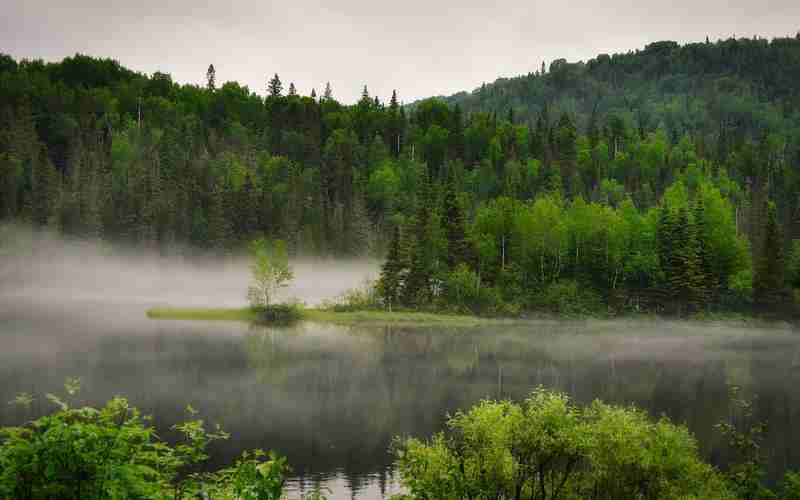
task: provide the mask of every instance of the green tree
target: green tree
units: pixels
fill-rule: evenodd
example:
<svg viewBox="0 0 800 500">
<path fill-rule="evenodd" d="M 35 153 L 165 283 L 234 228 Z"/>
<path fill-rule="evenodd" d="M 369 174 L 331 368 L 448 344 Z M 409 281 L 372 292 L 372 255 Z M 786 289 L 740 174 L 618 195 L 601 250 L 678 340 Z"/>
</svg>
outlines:
<svg viewBox="0 0 800 500">
<path fill-rule="evenodd" d="M 267 86 L 267 90 L 268 96 L 275 98 L 280 97 L 282 93 L 283 86 L 281 81 L 277 73 L 269 80 Z"/>
<path fill-rule="evenodd" d="M 379 285 L 385 305 L 391 311 L 395 305 L 399 304 L 402 295 L 402 291 L 405 268 L 402 256 L 400 226 L 395 226 L 392 234 L 386 259 L 382 267 L 379 283 Z"/>
<path fill-rule="evenodd" d="M 773 306 L 781 301 L 784 283 L 783 235 L 777 220 L 777 211 L 774 203 L 769 202 L 767 208 L 767 219 L 764 231 L 763 251 L 757 265 L 753 284 L 755 301 L 762 306 Z"/>
<path fill-rule="evenodd" d="M 285 243 L 281 240 L 277 240 L 271 243 L 263 238 L 258 238 L 251 243 L 250 251 L 252 260 L 251 265 L 251 281 L 247 296 L 252 308 L 266 308 L 271 305 L 280 289 L 288 286 L 294 276 L 293 272 L 288 262 L 288 257 Z"/>
</svg>

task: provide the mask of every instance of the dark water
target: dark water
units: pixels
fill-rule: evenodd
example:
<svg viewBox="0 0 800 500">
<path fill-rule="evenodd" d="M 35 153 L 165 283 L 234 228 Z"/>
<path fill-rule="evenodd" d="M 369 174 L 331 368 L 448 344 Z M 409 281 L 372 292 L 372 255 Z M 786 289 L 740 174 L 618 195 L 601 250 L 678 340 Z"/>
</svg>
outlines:
<svg viewBox="0 0 800 500">
<path fill-rule="evenodd" d="M 522 398 L 537 384 L 564 390 L 583 403 L 598 397 L 610 402 L 635 404 L 653 413 L 686 423 L 699 439 L 704 456 L 718 464 L 726 461 L 727 451 L 712 426 L 730 413 L 727 384 L 737 384 L 756 397 L 756 415 L 770 423 L 765 445 L 773 478 L 788 468 L 800 468 L 800 414 L 800 335 L 789 328 L 761 328 L 663 322 L 532 322 L 523 326 L 462 329 L 378 327 L 344 327 L 307 323 L 284 329 L 251 328 L 244 324 L 155 321 L 145 319 L 143 310 L 103 308 L 102 316 L 86 303 L 29 312 L 20 304 L 0 309 L 0 424 L 16 423 L 48 408 L 41 397 L 30 411 L 4 404 L 20 392 L 58 391 L 67 377 L 81 377 L 81 400 L 95 404 L 117 394 L 124 394 L 165 428 L 183 418 L 185 405 L 191 403 L 208 422 L 220 422 L 233 438 L 215 447 L 215 460 L 223 465 L 245 448 L 268 447 L 288 456 L 295 472 L 292 487 L 296 490 L 320 481 L 331 489 L 333 498 L 375 498 L 398 491 L 387 450 L 394 435 L 427 436 L 441 428 L 446 412 L 466 407 L 485 397 Z"/>
</svg>

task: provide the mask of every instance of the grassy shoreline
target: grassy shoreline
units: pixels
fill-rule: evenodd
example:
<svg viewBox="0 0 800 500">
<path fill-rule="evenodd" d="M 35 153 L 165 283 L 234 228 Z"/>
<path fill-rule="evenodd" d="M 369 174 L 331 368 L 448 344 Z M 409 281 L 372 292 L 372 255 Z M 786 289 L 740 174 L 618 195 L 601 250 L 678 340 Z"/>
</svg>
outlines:
<svg viewBox="0 0 800 500">
<path fill-rule="evenodd" d="M 148 318 L 162 320 L 186 320 L 209 321 L 237 321 L 248 322 L 257 320 L 256 314 L 249 308 L 186 308 L 164 307 L 155 307 L 147 310 L 146 314 Z"/>
<path fill-rule="evenodd" d="M 299 320 L 344 325 L 378 326 L 391 325 L 468 327 L 486 325 L 519 325 L 534 321 L 569 321 L 616 320 L 627 319 L 647 322 L 677 320 L 689 323 L 735 325 L 784 326 L 791 324 L 782 320 L 771 320 L 739 314 L 725 314 L 719 313 L 677 318 L 662 317 L 652 314 L 625 315 L 612 317 L 572 316 L 561 317 L 547 314 L 537 314 L 520 318 L 493 318 L 462 314 L 428 312 L 404 311 L 358 310 L 354 311 L 336 311 L 325 308 L 301 308 Z M 153 307 L 146 311 L 147 318 L 158 320 L 213 321 L 254 322 L 258 320 L 258 314 L 248 307 L 240 308 L 201 308 Z"/>
<path fill-rule="evenodd" d="M 370 324 L 374 325 L 397 324 L 404 324 L 420 326 L 428 325 L 433 326 L 439 325 L 454 326 L 476 326 L 484 324 L 507 324 L 518 323 L 525 320 L 489 318 L 467 315 L 446 314 L 406 311 L 393 312 L 368 310 L 339 312 L 328 309 L 314 308 L 306 308 L 301 311 L 301 320 L 341 324 Z M 249 308 L 198 308 L 154 307 L 146 311 L 147 318 L 161 320 L 227 321 L 250 322 L 257 320 L 257 314 Z"/>
</svg>

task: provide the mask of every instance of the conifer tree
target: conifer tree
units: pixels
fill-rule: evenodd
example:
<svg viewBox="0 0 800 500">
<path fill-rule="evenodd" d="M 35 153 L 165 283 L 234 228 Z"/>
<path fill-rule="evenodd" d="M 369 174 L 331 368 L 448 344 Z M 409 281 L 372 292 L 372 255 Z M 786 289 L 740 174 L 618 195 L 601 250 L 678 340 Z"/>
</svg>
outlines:
<svg viewBox="0 0 800 500">
<path fill-rule="evenodd" d="M 432 209 L 432 195 L 430 181 L 426 166 L 421 166 L 420 171 L 420 183 L 415 216 L 410 219 L 409 229 L 403 232 L 407 235 L 408 265 L 409 270 L 404 289 L 404 294 L 406 302 L 411 305 L 421 305 L 428 301 L 430 293 L 430 283 L 433 264 L 431 254 L 433 250 L 429 236 L 429 226 Z"/>
<path fill-rule="evenodd" d="M 381 275 L 379 284 L 386 307 L 391 311 L 394 306 L 399 305 L 402 290 L 404 269 L 404 265 L 401 247 L 401 237 L 400 226 L 396 225 L 393 231 L 386 259 L 382 267 Z"/>
<path fill-rule="evenodd" d="M 698 284 L 698 297 L 702 302 L 701 306 L 704 307 L 715 297 L 719 286 L 719 279 L 714 269 L 707 236 L 707 230 L 705 212 L 705 205 L 702 193 L 697 193 L 693 210 L 693 222 L 696 241 Z"/>
<path fill-rule="evenodd" d="M 296 88 L 293 82 L 290 82 L 288 93 L 289 96 L 296 96 L 297 94 Z"/>
<path fill-rule="evenodd" d="M 215 89 L 215 69 L 213 64 L 210 64 L 208 68 L 206 77 L 207 81 L 207 89 L 213 92 Z"/>
<path fill-rule="evenodd" d="M 445 258 L 449 270 L 454 270 L 460 263 L 470 263 L 470 249 L 466 234 L 466 226 L 465 219 L 454 181 L 452 179 L 447 186 L 443 202 L 444 204 L 442 213 L 447 239 L 447 253 Z"/>
<path fill-rule="evenodd" d="M 777 212 L 775 204 L 770 201 L 767 206 L 767 219 L 764 233 L 763 250 L 757 264 L 754 279 L 754 298 L 757 304 L 764 306 L 771 306 L 780 302 L 784 284 L 783 234 L 777 220 Z"/>
<path fill-rule="evenodd" d="M 269 81 L 267 87 L 267 92 L 270 97 L 280 97 L 282 93 L 282 87 L 283 89 L 282 83 L 277 73 Z"/>
<path fill-rule="evenodd" d="M 15 156 L 8 154 L 0 153 L 0 219 L 10 219 L 16 216 L 18 211 L 18 204 L 17 199 L 19 179 L 22 173 L 22 164 Z"/>
<path fill-rule="evenodd" d="M 323 95 L 323 99 L 327 101 L 329 101 L 333 99 L 331 86 L 329 81 L 328 83 L 327 81 Z"/>
</svg>

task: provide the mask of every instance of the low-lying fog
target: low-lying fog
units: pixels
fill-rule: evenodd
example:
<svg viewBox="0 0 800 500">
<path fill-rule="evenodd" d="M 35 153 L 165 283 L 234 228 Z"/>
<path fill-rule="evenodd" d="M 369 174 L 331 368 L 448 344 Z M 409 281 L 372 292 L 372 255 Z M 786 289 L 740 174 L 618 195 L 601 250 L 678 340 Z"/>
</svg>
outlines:
<svg viewBox="0 0 800 500">
<path fill-rule="evenodd" d="M 522 399 L 538 384 L 566 392 L 583 404 L 598 398 L 617 404 L 634 404 L 656 416 L 664 414 L 687 425 L 698 438 L 703 457 L 720 466 L 730 456 L 714 425 L 731 414 L 727 386 L 735 383 L 756 400 L 755 417 L 770 423 L 762 446 L 774 481 L 788 469 L 800 469 L 800 390 L 800 335 L 789 325 L 620 319 L 607 321 L 531 321 L 509 326 L 486 325 L 469 329 L 340 326 L 303 322 L 287 328 L 269 328 L 233 322 L 159 321 L 145 317 L 148 306 L 236 307 L 245 305 L 249 274 L 247 258 L 185 259 L 62 239 L 0 225 L 0 426 L 18 423 L 51 408 L 40 396 L 30 412 L 5 404 L 17 394 L 57 392 L 67 377 L 81 378 L 81 401 L 98 404 L 119 393 L 128 397 L 163 430 L 181 420 L 186 403 L 197 408 L 208 422 L 220 423 L 233 437 L 212 450 L 214 466 L 229 464 L 244 448 L 271 448 L 287 456 L 296 474 L 290 480 L 296 490 L 307 480 L 322 480 L 334 499 L 379 499 L 397 491 L 387 447 L 396 435 L 428 436 L 443 427 L 444 415 L 488 397 Z M 282 294 L 315 304 L 377 275 L 379 263 L 302 259 L 294 261 L 295 283 Z"/>
<path fill-rule="evenodd" d="M 246 295 L 250 274 L 248 258 L 244 256 L 221 258 L 188 258 L 177 256 L 163 256 L 153 251 L 113 248 L 103 243 L 65 240 L 45 232 L 35 233 L 23 227 L 7 225 L 0 227 L 0 308 L 34 306 L 58 310 L 69 304 L 70 308 L 77 302 L 112 308 L 131 306 L 139 310 L 154 306 L 193 307 L 241 307 L 247 304 Z M 364 280 L 378 275 L 379 265 L 378 261 L 299 258 L 290 261 L 296 277 L 289 287 L 281 291 L 281 298 L 296 298 L 311 306 L 335 297 L 346 290 L 363 284 Z"/>
</svg>

